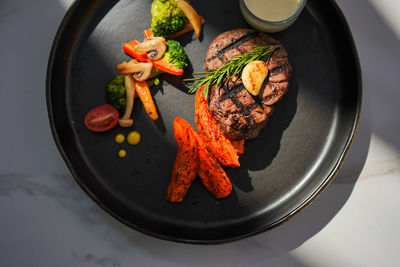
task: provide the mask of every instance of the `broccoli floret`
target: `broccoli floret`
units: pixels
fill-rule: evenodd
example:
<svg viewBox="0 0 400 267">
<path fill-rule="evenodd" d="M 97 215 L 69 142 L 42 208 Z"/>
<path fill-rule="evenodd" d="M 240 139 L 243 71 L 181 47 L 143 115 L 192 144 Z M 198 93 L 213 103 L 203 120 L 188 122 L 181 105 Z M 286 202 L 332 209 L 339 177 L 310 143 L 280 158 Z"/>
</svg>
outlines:
<svg viewBox="0 0 400 267">
<path fill-rule="evenodd" d="M 185 15 L 181 9 L 177 7 L 177 3 L 174 1 L 158 0 L 154 0 L 151 7 L 152 21 L 151 27 L 153 32 L 154 36 L 166 37 L 172 34 L 178 33 L 180 31 L 184 29 L 186 23 L 186 19 Z"/>
<path fill-rule="evenodd" d="M 106 101 L 107 103 L 112 105 L 121 112 L 125 111 L 126 101 L 126 94 L 125 79 L 123 75 L 118 75 L 112 80 L 107 84 L 105 94 Z M 154 78 L 156 79 L 151 79 L 147 80 L 147 83 L 148 87 L 156 86 L 160 84 L 160 82 L 158 78 Z"/>
<path fill-rule="evenodd" d="M 117 109 L 121 111 L 123 111 L 126 105 L 126 90 L 125 86 L 124 77 L 123 75 L 118 75 L 112 80 L 107 84 L 106 89 L 105 95 L 106 101 L 107 103 L 112 105 Z"/>
<path fill-rule="evenodd" d="M 149 78 L 151 79 L 156 77 L 164 73 L 163 71 L 155 68 L 152 69 L 152 70 Z"/>
<path fill-rule="evenodd" d="M 183 48 L 178 41 L 172 40 L 166 40 L 166 43 L 167 49 L 163 57 L 164 60 L 170 63 L 171 63 L 178 68 L 183 69 L 187 66 L 187 56 Z"/>
<path fill-rule="evenodd" d="M 187 56 L 183 48 L 179 43 L 178 41 L 172 40 L 166 40 L 166 43 L 167 49 L 162 59 L 172 64 L 176 67 L 181 69 L 185 68 L 188 64 L 187 63 Z M 154 68 L 153 68 L 151 73 L 150 78 L 153 78 L 158 76 L 164 73 L 164 72 L 158 69 Z"/>
</svg>

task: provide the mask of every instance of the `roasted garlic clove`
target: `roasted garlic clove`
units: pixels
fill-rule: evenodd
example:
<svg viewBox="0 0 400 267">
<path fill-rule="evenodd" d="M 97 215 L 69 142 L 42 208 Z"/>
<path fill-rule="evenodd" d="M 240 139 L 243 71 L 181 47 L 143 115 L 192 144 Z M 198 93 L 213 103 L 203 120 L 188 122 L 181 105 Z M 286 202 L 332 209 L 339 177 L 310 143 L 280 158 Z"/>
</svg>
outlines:
<svg viewBox="0 0 400 267">
<path fill-rule="evenodd" d="M 241 78 L 245 87 L 249 92 L 251 94 L 255 96 L 258 95 L 262 85 L 264 81 L 268 74 L 268 67 L 266 63 L 262 61 L 253 61 L 249 63 L 248 63 L 243 70 Z"/>
</svg>

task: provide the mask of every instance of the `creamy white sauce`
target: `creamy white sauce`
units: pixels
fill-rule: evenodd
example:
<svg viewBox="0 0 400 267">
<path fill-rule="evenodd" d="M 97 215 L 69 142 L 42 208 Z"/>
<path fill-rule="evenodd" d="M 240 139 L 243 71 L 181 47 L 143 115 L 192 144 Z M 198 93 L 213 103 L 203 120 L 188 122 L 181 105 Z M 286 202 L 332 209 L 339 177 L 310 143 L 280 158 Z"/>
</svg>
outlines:
<svg viewBox="0 0 400 267">
<path fill-rule="evenodd" d="M 271 21 L 279 21 L 287 19 L 293 15 L 299 7 L 301 0 L 245 0 L 245 3 L 249 10 L 256 16 L 264 20 Z"/>
</svg>

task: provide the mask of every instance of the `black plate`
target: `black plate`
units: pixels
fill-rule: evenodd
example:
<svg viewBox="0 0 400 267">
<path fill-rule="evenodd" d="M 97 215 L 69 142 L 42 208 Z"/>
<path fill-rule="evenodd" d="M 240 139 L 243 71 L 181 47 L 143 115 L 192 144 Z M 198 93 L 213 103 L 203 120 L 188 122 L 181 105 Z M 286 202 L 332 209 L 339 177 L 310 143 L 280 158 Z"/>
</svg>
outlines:
<svg viewBox="0 0 400 267">
<path fill-rule="evenodd" d="M 257 139 L 246 142 L 246 153 L 240 157 L 241 168 L 226 170 L 234 185 L 233 193 L 225 199 L 219 200 L 210 195 L 199 180 L 195 180 L 183 203 L 176 204 L 165 201 L 165 193 L 176 151 L 172 121 L 177 116 L 181 116 L 194 125 L 194 96 L 187 93 L 179 78 L 165 77 L 161 90 L 154 91 L 154 98 L 161 118 L 155 123 L 147 116 L 140 102 L 136 101 L 133 117 L 135 122 L 132 129 L 115 128 L 106 133 L 94 133 L 87 130 L 83 123 L 84 115 L 93 107 L 105 103 L 104 90 L 106 83 L 116 75 L 114 65 L 130 58 L 121 52 L 121 44 L 134 39 L 143 40 L 143 30 L 150 26 L 150 1 L 99 1 L 76 1 L 68 11 L 55 38 L 49 61 L 47 77 L 47 102 L 50 122 L 55 141 L 69 169 L 79 184 L 92 199 L 113 216 L 128 226 L 154 236 L 170 240 L 197 243 L 216 243 L 232 241 L 267 230 L 287 220 L 312 201 L 331 181 L 341 164 L 354 137 L 360 113 L 361 93 L 361 84 L 359 63 L 352 37 L 344 17 L 334 1 L 309 0 L 306 7 L 295 24 L 286 31 L 272 35 L 282 42 L 289 52 L 289 58 L 293 66 L 293 75 L 287 95 L 276 106 L 276 110 L 268 124 Z M 227 0 L 223 1 L 192 1 L 193 5 L 206 20 L 201 41 L 189 34 L 178 40 L 184 45 L 191 62 L 189 73 L 202 70 L 206 51 L 212 40 L 220 33 L 233 28 L 249 27 L 242 18 L 237 1 Z M 118 133 L 127 133 L 131 130 L 138 130 L 142 135 L 142 142 L 136 147 L 114 144 L 113 137 Z M 122 160 L 117 157 L 117 150 L 122 147 L 127 150 L 127 157 Z"/>
</svg>

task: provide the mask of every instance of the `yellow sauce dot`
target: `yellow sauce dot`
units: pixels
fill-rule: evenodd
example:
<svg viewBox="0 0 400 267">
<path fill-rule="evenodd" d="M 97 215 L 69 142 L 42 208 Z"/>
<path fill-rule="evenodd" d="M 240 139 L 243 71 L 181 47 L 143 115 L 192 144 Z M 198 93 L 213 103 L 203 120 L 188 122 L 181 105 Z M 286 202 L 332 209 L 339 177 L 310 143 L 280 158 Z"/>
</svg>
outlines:
<svg viewBox="0 0 400 267">
<path fill-rule="evenodd" d="M 122 158 L 126 157 L 127 152 L 126 151 L 125 149 L 120 149 L 118 152 L 118 157 Z"/>
<path fill-rule="evenodd" d="M 126 137 L 122 134 L 117 134 L 114 139 L 116 143 L 120 144 L 124 142 L 125 138 Z"/>
<path fill-rule="evenodd" d="M 127 140 L 130 145 L 137 145 L 140 141 L 141 137 L 139 132 L 135 131 L 133 131 L 129 133 L 127 137 Z"/>
</svg>

